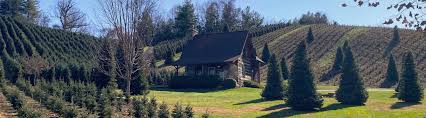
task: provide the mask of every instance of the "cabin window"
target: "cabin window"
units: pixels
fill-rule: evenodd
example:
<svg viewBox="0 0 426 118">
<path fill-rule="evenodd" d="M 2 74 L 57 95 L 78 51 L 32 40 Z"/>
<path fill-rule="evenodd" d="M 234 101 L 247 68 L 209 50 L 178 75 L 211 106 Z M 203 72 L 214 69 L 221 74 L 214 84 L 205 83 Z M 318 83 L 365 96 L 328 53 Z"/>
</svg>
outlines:
<svg viewBox="0 0 426 118">
<path fill-rule="evenodd" d="M 208 67 L 209 76 L 210 75 L 215 75 L 215 70 L 216 72 L 215 67 Z"/>
</svg>

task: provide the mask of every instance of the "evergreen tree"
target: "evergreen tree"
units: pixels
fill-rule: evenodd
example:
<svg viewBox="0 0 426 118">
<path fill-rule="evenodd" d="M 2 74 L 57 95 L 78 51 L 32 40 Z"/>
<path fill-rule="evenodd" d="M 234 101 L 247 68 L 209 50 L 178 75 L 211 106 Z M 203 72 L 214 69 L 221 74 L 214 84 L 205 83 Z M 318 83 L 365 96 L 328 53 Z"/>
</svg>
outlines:
<svg viewBox="0 0 426 118">
<path fill-rule="evenodd" d="M 311 27 L 310 27 L 307 35 L 306 42 L 309 44 L 313 42 L 314 41 L 314 37 L 313 32 Z"/>
<path fill-rule="evenodd" d="M 102 47 L 100 52 L 99 53 L 99 62 L 98 60 L 99 70 L 104 72 L 101 74 L 108 80 L 107 86 L 112 87 L 112 89 L 116 89 L 118 87 L 116 77 L 116 63 L 114 51 L 112 43 L 112 40 L 106 39 L 106 41 L 102 43 L 101 47 Z"/>
<path fill-rule="evenodd" d="M 282 73 L 281 74 L 280 64 L 277 62 L 275 54 L 273 54 L 269 62 L 271 63 L 268 65 L 267 82 L 266 86 L 264 89 L 261 95 L 263 98 L 270 99 L 283 99 L 285 95 L 285 90 L 283 82 Z"/>
<path fill-rule="evenodd" d="M 158 108 L 158 104 L 156 98 L 151 98 L 151 99 L 148 106 L 148 117 L 151 118 L 158 118 L 158 114 L 157 112 Z"/>
<path fill-rule="evenodd" d="M 223 6 L 222 13 L 222 19 L 223 31 L 225 32 L 229 32 L 233 31 L 238 30 L 238 25 L 240 21 L 238 18 L 239 18 L 239 11 L 236 7 L 235 4 L 235 0 L 227 0 L 229 1 L 224 1 L 222 5 Z"/>
<path fill-rule="evenodd" d="M 287 103 L 292 109 L 299 110 L 312 110 L 319 109 L 321 108 L 323 104 L 323 100 L 316 91 L 316 87 L 313 81 L 314 81 L 314 76 L 310 68 L 309 61 L 307 58 L 306 49 L 306 44 L 302 41 L 298 46 L 295 53 L 291 70 L 290 77 L 288 92 L 288 96 Z"/>
<path fill-rule="evenodd" d="M 196 18 L 194 7 L 190 0 L 185 0 L 184 4 L 180 6 L 178 6 L 178 10 L 176 14 L 175 21 L 176 32 L 177 37 L 183 37 L 191 34 L 195 28 L 197 19 Z"/>
<path fill-rule="evenodd" d="M 109 98 L 108 93 L 106 89 L 102 89 L 101 92 L 99 100 L 100 102 L 99 110 L 100 114 L 99 113 L 100 117 L 105 118 L 112 118 L 114 115 L 114 110 L 112 106 L 111 105 L 110 96 Z"/>
<path fill-rule="evenodd" d="M 38 4 L 38 1 L 34 0 L 1 0 L 0 3 L 0 12 L 3 16 L 4 15 L 12 16 L 19 19 L 23 21 L 29 21 L 34 24 L 39 15 L 39 12 L 37 4 Z"/>
<path fill-rule="evenodd" d="M 396 84 L 399 79 L 399 76 L 395 61 L 393 55 L 390 55 L 389 58 L 387 69 L 386 78 L 382 84 L 381 83 L 381 87 L 385 88 L 389 88 Z"/>
<path fill-rule="evenodd" d="M 341 71 L 342 68 L 343 58 L 342 48 L 340 47 L 338 47 L 336 51 L 334 63 L 332 69 L 333 70 L 337 71 Z"/>
<path fill-rule="evenodd" d="M 262 54 L 262 61 L 266 62 L 264 63 L 269 63 L 270 56 L 271 56 L 267 42 L 266 44 L 265 42 Z"/>
<path fill-rule="evenodd" d="M 358 72 L 358 69 L 356 64 L 350 47 L 346 47 L 343 51 L 344 51 L 344 58 L 342 68 L 343 75 L 342 73 L 341 78 L 338 90 L 336 92 L 336 99 L 343 104 L 360 105 L 364 104 L 367 101 L 368 97 L 368 93 L 365 88 L 362 82 L 362 79 Z"/>
<path fill-rule="evenodd" d="M 206 32 L 216 32 L 220 31 L 220 22 L 219 7 L 217 3 L 218 2 L 211 2 L 208 6 L 205 12 L 205 28 Z"/>
<path fill-rule="evenodd" d="M 180 103 L 176 103 L 172 112 L 172 118 L 186 118 L 187 115 L 186 114 L 184 109 Z"/>
<path fill-rule="evenodd" d="M 281 60 L 280 66 L 281 65 L 282 76 L 284 80 L 288 80 L 289 78 L 289 72 L 287 64 L 285 57 L 284 56 Z"/>
<path fill-rule="evenodd" d="M 184 110 L 186 117 L 187 118 L 194 118 L 194 113 L 192 107 L 193 106 L 187 105 L 185 108 L 185 112 Z"/>
<path fill-rule="evenodd" d="M 132 79 L 131 89 L 132 93 L 136 95 L 144 95 L 148 94 L 149 85 L 148 81 L 145 77 L 142 71 L 137 71 L 138 76 L 137 74 L 136 76 L 137 78 L 133 80 Z"/>
<path fill-rule="evenodd" d="M 147 118 L 148 116 L 148 112 L 146 107 L 147 105 L 147 100 L 145 97 L 141 99 L 133 99 L 133 113 L 134 111 L 133 116 L 136 118 Z"/>
<path fill-rule="evenodd" d="M 393 31 L 393 35 L 392 39 L 388 44 L 388 45 L 385 50 L 384 55 L 387 56 L 391 53 L 392 49 L 394 48 L 399 44 L 400 40 L 400 36 L 399 31 L 397 26 L 395 26 Z"/>
<path fill-rule="evenodd" d="M 247 6 L 242 12 L 241 10 L 241 26 L 243 30 L 250 30 L 256 28 L 257 28 L 262 25 L 264 19 L 259 13 L 255 11 L 250 9 L 251 8 Z"/>
<path fill-rule="evenodd" d="M 7 73 L 6 75 L 5 73 L 5 78 L 13 83 L 16 83 L 17 79 L 22 78 L 23 78 L 23 71 L 21 67 L 18 62 L 17 62 L 11 58 L 7 56 L 2 56 L 2 59 L 4 63 L 3 62 L 4 66 L 4 70 L 6 74 Z"/>
<path fill-rule="evenodd" d="M 158 114 L 158 118 L 170 118 L 170 114 L 169 109 L 166 103 L 163 102 L 160 106 L 159 109 Z"/>
<path fill-rule="evenodd" d="M 39 9 L 37 5 L 38 3 L 38 1 L 36 0 L 26 0 L 24 3 L 24 9 L 25 13 L 24 11 L 25 16 L 27 19 L 32 21 L 32 23 L 36 23 L 36 21 L 38 18 L 40 14 L 39 12 L 41 12 L 37 9 Z"/>
<path fill-rule="evenodd" d="M 418 79 L 418 75 L 417 74 L 415 65 L 412 54 L 413 53 L 409 52 L 404 55 L 404 56 L 402 64 L 402 68 L 401 73 L 402 71 L 400 83 L 398 84 L 402 84 L 399 87 L 399 91 L 397 96 L 399 100 L 401 100 L 405 102 L 412 102 L 416 103 L 422 101 L 423 97 L 424 97 L 423 90 L 423 89 Z"/>
</svg>

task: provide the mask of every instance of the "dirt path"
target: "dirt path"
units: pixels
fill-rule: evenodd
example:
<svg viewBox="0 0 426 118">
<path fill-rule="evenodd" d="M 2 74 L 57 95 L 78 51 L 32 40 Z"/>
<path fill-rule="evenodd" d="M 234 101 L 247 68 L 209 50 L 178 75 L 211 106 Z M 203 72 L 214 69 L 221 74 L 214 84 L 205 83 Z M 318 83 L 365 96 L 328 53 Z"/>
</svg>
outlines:
<svg viewBox="0 0 426 118">
<path fill-rule="evenodd" d="M 7 100 L 5 96 L 4 96 L 2 92 L 0 92 L 0 118 L 17 118 L 17 111 L 12 107 L 10 102 L 8 101 Z"/>
</svg>

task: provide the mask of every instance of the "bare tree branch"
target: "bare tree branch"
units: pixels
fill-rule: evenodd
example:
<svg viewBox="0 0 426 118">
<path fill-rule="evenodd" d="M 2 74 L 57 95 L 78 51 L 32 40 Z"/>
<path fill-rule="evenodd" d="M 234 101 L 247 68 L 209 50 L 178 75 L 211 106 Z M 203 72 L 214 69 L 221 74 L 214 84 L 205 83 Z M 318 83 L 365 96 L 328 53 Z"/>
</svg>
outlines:
<svg viewBox="0 0 426 118">
<path fill-rule="evenodd" d="M 59 0 L 56 5 L 56 17 L 59 18 L 60 21 L 62 26 L 62 29 L 70 31 L 83 31 L 88 24 L 86 22 L 86 15 L 77 8 L 75 3 L 74 0 Z"/>
</svg>

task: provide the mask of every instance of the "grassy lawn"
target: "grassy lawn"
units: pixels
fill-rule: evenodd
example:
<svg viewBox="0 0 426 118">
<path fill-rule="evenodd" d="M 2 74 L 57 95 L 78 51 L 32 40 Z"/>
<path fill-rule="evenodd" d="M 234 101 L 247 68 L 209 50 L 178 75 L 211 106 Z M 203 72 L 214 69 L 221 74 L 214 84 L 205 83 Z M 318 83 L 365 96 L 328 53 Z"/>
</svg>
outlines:
<svg viewBox="0 0 426 118">
<path fill-rule="evenodd" d="M 411 117 L 426 117 L 426 99 L 422 103 L 424 104 L 414 104 L 398 103 L 397 99 L 393 97 L 393 91 L 389 89 L 369 89 L 369 94 L 370 96 L 366 105 L 364 106 L 349 106 L 338 104 L 334 98 L 326 98 L 322 110 L 314 112 L 300 112 L 289 109 L 282 100 L 268 101 L 261 99 L 260 95 L 261 89 L 247 88 L 236 88 L 238 89 L 222 90 L 178 90 L 162 89 L 152 90 L 149 95 L 151 97 L 155 96 L 159 101 L 163 101 L 169 104 L 173 104 L 179 102 L 183 104 L 191 104 L 198 115 L 203 114 L 206 110 L 211 113 L 213 117 L 233 118 L 238 117 L 244 118 L 261 117 L 318 117 L 322 118 L 325 117 L 329 118 L 352 117 L 377 117 L 381 118 L 384 117 L 388 118 Z M 327 86 L 319 86 L 318 89 L 327 90 L 334 89 L 337 87 Z M 328 91 L 322 91 L 322 93 L 326 93 Z"/>
</svg>

